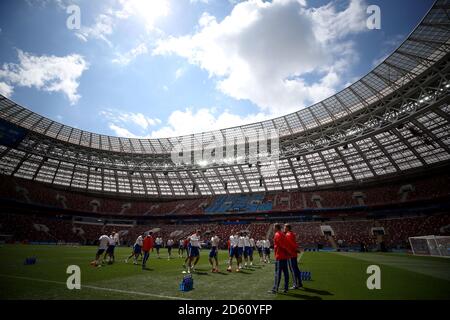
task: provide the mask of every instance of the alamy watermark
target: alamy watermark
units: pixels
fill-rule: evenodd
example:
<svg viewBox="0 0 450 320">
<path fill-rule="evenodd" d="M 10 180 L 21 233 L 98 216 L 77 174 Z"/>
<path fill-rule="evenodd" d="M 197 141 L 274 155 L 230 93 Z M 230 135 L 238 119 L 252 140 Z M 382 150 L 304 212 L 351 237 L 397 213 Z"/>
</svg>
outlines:
<svg viewBox="0 0 450 320">
<path fill-rule="evenodd" d="M 75 290 L 73 289 L 80 290 L 81 288 L 81 270 L 79 266 L 75 265 L 71 265 L 66 269 L 66 273 L 70 275 L 67 279 L 66 284 L 66 285 L 69 290 Z"/>
<path fill-rule="evenodd" d="M 279 134 L 277 129 L 271 129 L 257 128 L 247 132 L 240 129 L 228 131 L 230 132 L 214 131 L 203 134 L 197 134 L 181 137 L 178 143 L 175 144 L 171 152 L 171 159 L 174 164 L 179 165 L 197 165 L 203 167 L 210 165 L 231 165 L 237 163 L 241 164 L 246 163 L 251 166 L 254 165 L 258 167 L 262 176 L 270 176 L 274 174 L 278 171 L 278 162 L 280 154 Z"/>
<path fill-rule="evenodd" d="M 375 265 L 369 265 L 365 273 L 370 274 L 366 282 L 366 285 L 369 290 L 373 290 L 375 289 L 380 290 L 381 288 L 381 270 L 379 266 Z"/>
<path fill-rule="evenodd" d="M 380 30 L 381 28 L 381 10 L 379 6 L 375 5 L 371 5 L 367 7 L 366 13 L 370 15 L 366 21 L 367 28 L 370 30 Z"/>
<path fill-rule="evenodd" d="M 66 8 L 66 12 L 69 16 L 66 20 L 66 27 L 70 30 L 81 30 L 81 10 L 79 6 L 74 4 L 70 5 Z M 368 5 L 366 12 L 369 16 L 366 21 L 366 25 L 368 29 L 373 30 L 381 30 L 381 8 L 377 5 Z"/>
<path fill-rule="evenodd" d="M 79 6 L 77 5 L 71 5 L 66 8 L 66 12 L 69 16 L 66 20 L 66 27 L 70 30 L 80 30 L 81 28 L 81 10 Z"/>
</svg>

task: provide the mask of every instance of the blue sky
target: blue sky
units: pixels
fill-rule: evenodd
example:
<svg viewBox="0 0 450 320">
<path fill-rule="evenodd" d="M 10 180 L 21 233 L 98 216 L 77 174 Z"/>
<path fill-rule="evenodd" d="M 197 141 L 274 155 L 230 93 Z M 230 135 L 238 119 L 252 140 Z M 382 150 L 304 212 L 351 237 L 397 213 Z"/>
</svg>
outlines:
<svg viewBox="0 0 450 320">
<path fill-rule="evenodd" d="M 0 8 L 0 92 L 18 103 L 52 119 L 81 129 L 104 134 L 131 137 L 167 137 L 240 125 L 286 114 L 317 102 L 342 89 L 369 71 L 400 44 L 420 21 L 432 4 L 434 0 L 338 0 L 334 1 L 280 0 L 266 1 L 196 0 L 1 0 Z M 381 30 L 369 30 L 366 25 L 368 15 L 366 10 L 369 5 L 378 5 L 381 10 Z M 77 4 L 81 13 L 81 28 L 77 30 L 66 28 L 67 6 Z"/>
</svg>

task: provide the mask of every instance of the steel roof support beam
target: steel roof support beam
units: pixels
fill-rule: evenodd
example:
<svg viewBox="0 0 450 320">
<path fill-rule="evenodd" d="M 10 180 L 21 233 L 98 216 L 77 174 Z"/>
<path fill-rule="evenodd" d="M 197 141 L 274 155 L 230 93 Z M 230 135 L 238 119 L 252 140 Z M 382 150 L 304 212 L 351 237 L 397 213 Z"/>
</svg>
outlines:
<svg viewBox="0 0 450 320">
<path fill-rule="evenodd" d="M 328 172 L 330 178 L 333 182 L 333 184 L 336 184 L 336 181 L 329 166 L 322 153 L 320 152 L 318 152 L 319 156 L 321 159 L 322 160 L 327 172 Z"/>
<path fill-rule="evenodd" d="M 265 192 L 268 192 L 267 184 L 265 180 L 262 176 L 259 165 L 257 163 L 256 166 L 259 178 L 260 179 L 262 179 L 262 182 Z"/>
<path fill-rule="evenodd" d="M 202 191 L 199 185 L 198 186 L 198 182 L 195 177 L 193 177 L 192 173 L 190 170 L 186 170 L 187 174 L 191 180 L 194 186 L 195 183 L 197 194 L 199 194 L 201 196 L 203 195 Z M 213 194 L 213 191 L 207 180 L 204 175 L 203 172 L 199 172 L 199 173 L 203 180 L 209 190 L 210 194 Z"/>
<path fill-rule="evenodd" d="M 304 161 L 311 175 L 311 177 L 316 187 L 317 186 L 318 186 L 314 173 L 312 170 L 310 165 L 306 157 L 307 156 L 303 156 Z"/>
<path fill-rule="evenodd" d="M 394 128 L 394 129 L 391 130 L 407 147 L 416 157 L 422 164 L 422 165 L 426 166 L 427 164 L 420 154 L 417 151 L 410 143 L 398 130 Z"/>
<path fill-rule="evenodd" d="M 425 126 L 417 120 L 415 119 L 411 121 L 414 125 L 421 129 L 422 132 L 431 138 L 433 142 L 435 142 L 443 149 L 449 154 L 450 154 L 450 148 L 445 144 L 438 138 L 433 134 L 431 130 L 425 128 Z"/>
<path fill-rule="evenodd" d="M 239 187 L 241 193 L 244 193 L 244 190 L 240 181 L 237 176 L 233 166 L 230 166 L 230 169 Z"/>
<path fill-rule="evenodd" d="M 292 162 L 292 160 L 289 156 L 288 160 L 289 166 L 293 176 L 294 176 L 296 183 L 298 189 L 302 189 L 301 188 L 296 172 Z"/>
<path fill-rule="evenodd" d="M 163 196 L 162 195 L 159 182 L 157 177 L 155 173 L 156 172 L 151 172 L 151 175 L 155 184 L 157 191 L 159 197 Z"/>
<path fill-rule="evenodd" d="M 447 120 L 447 122 L 450 122 L 450 114 L 449 114 L 445 112 L 439 108 L 435 108 L 434 110 L 433 108 L 433 112 L 440 116 L 441 117 Z"/>
<path fill-rule="evenodd" d="M 336 148 L 338 147 L 334 148 L 335 152 L 338 154 L 344 165 L 347 171 L 350 175 L 353 181 L 355 181 L 357 180 L 347 161 L 345 157 L 342 154 L 339 149 L 340 148 Z"/>
<path fill-rule="evenodd" d="M 372 136 L 371 138 L 372 140 L 382 152 L 389 161 L 394 168 L 395 168 L 396 172 L 401 172 L 401 170 L 398 165 L 387 151 L 376 137 L 377 136 Z"/>
<path fill-rule="evenodd" d="M 374 177 L 378 176 L 376 172 L 369 161 L 364 153 L 365 152 L 362 152 L 357 143 L 353 143 L 352 145 L 355 149 L 359 155 L 364 161 L 366 165 L 369 169 Z"/>
</svg>

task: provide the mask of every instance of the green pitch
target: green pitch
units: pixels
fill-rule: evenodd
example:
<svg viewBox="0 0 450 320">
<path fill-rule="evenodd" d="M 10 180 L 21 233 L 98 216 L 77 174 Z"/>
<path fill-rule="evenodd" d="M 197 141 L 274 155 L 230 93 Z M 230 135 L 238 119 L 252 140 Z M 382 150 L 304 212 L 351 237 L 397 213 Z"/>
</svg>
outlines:
<svg viewBox="0 0 450 320">
<path fill-rule="evenodd" d="M 288 294 L 272 295 L 266 292 L 272 287 L 274 266 L 257 263 L 254 267 L 244 270 L 240 273 L 229 273 L 225 271 L 226 252 L 220 252 L 221 273 L 211 273 L 207 258 L 208 251 L 203 249 L 194 279 L 194 290 L 184 293 L 177 290 L 182 279 L 182 260 L 177 255 L 171 260 L 167 260 L 167 250 L 162 250 L 162 259 L 156 259 L 156 253 L 151 254 L 148 265 L 149 270 L 143 270 L 131 263 L 125 264 L 124 260 L 130 253 L 130 248 L 116 248 L 116 264 L 97 268 L 88 265 L 95 255 L 96 247 L 19 246 L 3 245 L 0 249 L 0 299 L 300 299 L 311 300 L 334 299 L 450 299 L 450 259 L 442 258 L 419 257 L 397 254 L 355 253 L 305 253 L 300 260 L 301 269 L 312 273 L 313 280 L 304 282 L 305 288 L 300 290 L 290 290 Z M 65 271 L 69 265 L 78 265 L 81 269 L 81 290 L 67 290 L 66 283 L 68 276 Z M 368 290 L 366 284 L 368 276 L 366 272 L 368 265 L 378 265 L 381 269 L 381 290 Z M 37 264 L 29 266 L 23 264 L 25 257 L 37 256 Z"/>
</svg>

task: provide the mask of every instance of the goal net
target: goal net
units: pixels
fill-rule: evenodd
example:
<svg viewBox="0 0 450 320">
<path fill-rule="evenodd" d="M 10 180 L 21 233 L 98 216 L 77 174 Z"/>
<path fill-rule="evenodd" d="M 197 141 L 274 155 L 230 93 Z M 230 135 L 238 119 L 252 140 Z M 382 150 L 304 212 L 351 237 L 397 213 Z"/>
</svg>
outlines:
<svg viewBox="0 0 450 320">
<path fill-rule="evenodd" d="M 409 241 L 414 255 L 419 255 L 442 256 L 450 256 L 450 236 L 422 236 L 418 237 L 410 237 Z"/>
</svg>

